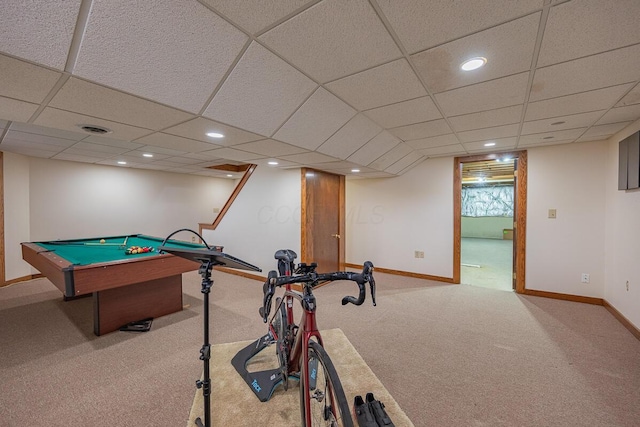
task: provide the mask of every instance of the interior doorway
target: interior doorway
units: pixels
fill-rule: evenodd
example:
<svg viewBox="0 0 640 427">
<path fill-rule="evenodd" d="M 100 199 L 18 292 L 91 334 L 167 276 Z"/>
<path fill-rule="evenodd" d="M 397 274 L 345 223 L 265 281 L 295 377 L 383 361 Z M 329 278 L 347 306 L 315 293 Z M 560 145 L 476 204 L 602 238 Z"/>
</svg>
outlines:
<svg viewBox="0 0 640 427">
<path fill-rule="evenodd" d="M 454 169 L 454 283 L 463 283 L 474 280 L 479 285 L 524 293 L 525 289 L 526 204 L 527 173 L 527 151 L 517 151 L 506 153 L 481 155 L 455 158 Z M 475 201 L 484 198 L 484 204 L 471 205 L 471 214 L 463 215 L 463 186 L 468 189 L 474 187 L 471 182 L 482 183 L 478 178 L 484 178 L 484 182 L 490 182 L 489 175 L 496 184 L 484 186 L 489 189 L 483 196 L 481 189 L 475 196 Z M 465 233 L 463 237 L 463 222 L 483 210 L 486 215 L 480 215 L 483 219 L 470 221 L 481 223 L 473 233 L 469 229 L 469 224 L 465 224 Z M 500 210 L 497 206 L 505 203 L 511 205 L 512 212 L 504 209 Z M 473 189 L 465 197 L 473 200 Z M 504 218 L 490 218 L 500 212 Z M 464 267 L 465 282 L 462 281 L 462 271 Z M 493 229 L 490 235 L 487 228 Z M 497 274 L 500 278 L 490 277 Z M 481 171 L 486 176 L 480 177 Z M 476 184 L 476 189 L 483 186 Z"/>
<path fill-rule="evenodd" d="M 464 284 L 506 291 L 511 291 L 515 289 L 513 278 L 513 230 L 515 203 L 514 175 L 516 159 L 507 156 L 495 159 L 470 162 L 462 162 L 461 217 L 461 283 Z"/>
<path fill-rule="evenodd" d="M 317 272 L 325 272 L 340 271 L 344 269 L 345 257 L 345 243 L 344 239 L 345 221 L 345 177 L 312 169 L 302 168 L 301 197 L 301 262 L 314 262 L 318 263 Z"/>
</svg>

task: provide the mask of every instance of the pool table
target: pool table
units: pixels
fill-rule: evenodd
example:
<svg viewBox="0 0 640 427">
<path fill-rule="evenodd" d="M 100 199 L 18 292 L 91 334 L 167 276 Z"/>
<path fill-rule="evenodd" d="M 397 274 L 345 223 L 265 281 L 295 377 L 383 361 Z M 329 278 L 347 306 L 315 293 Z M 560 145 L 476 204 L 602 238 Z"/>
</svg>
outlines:
<svg viewBox="0 0 640 427">
<path fill-rule="evenodd" d="M 137 235 L 101 237 L 94 238 L 21 243 L 23 259 L 43 274 L 63 293 L 65 300 L 84 295 L 93 294 L 94 334 L 101 335 L 114 331 L 128 323 L 148 318 L 155 318 L 182 310 L 182 273 L 199 269 L 199 263 L 166 253 L 158 254 L 157 249 L 165 239 L 144 235 Z M 170 240 L 163 246 L 190 249 L 203 249 L 204 245 L 174 240 Z M 153 252 L 126 255 L 126 249 L 134 246 L 155 248 Z"/>
</svg>

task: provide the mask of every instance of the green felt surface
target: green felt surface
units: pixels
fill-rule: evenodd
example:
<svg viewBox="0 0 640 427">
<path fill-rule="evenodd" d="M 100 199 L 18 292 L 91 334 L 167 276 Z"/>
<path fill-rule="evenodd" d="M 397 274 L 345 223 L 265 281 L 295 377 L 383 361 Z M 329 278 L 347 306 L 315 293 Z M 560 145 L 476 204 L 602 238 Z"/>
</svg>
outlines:
<svg viewBox="0 0 640 427">
<path fill-rule="evenodd" d="M 157 249 L 162 243 L 164 239 L 143 235 L 131 235 L 129 236 L 99 237 L 87 239 L 67 240 L 63 240 L 44 242 L 36 242 L 36 244 L 50 251 L 54 251 L 57 255 L 75 265 L 86 265 L 98 263 L 134 259 L 158 255 Z M 169 240 L 164 246 L 199 249 L 206 247 L 201 244 L 192 243 L 173 240 Z M 148 247 L 153 247 L 155 252 L 127 255 L 125 253 L 126 249 L 133 246 Z M 100 244 L 101 239 L 105 239 L 105 244 Z M 127 238 L 126 245 L 123 245 L 126 237 Z"/>
</svg>

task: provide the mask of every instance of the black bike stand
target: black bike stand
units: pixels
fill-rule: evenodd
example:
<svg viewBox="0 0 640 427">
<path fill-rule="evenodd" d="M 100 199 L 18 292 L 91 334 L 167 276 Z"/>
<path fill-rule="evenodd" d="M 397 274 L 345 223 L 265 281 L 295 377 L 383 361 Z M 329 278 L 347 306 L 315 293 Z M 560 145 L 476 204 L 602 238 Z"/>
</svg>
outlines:
<svg viewBox="0 0 640 427">
<path fill-rule="evenodd" d="M 200 416 L 195 420 L 197 427 L 211 427 L 211 386 L 210 369 L 211 347 L 209 336 L 209 295 L 211 287 L 214 283 L 211 279 L 211 271 L 214 266 L 225 266 L 244 270 L 261 271 L 261 269 L 231 256 L 218 251 L 205 249 L 200 250 L 196 249 L 187 249 L 172 247 L 161 246 L 157 248 L 159 252 L 167 252 L 177 256 L 201 263 L 199 273 L 202 277 L 202 287 L 201 291 L 204 296 L 204 325 L 203 329 L 204 333 L 204 343 L 200 351 L 200 359 L 204 364 L 203 379 L 195 381 L 198 389 L 203 388 L 204 406 L 204 425 Z"/>
</svg>

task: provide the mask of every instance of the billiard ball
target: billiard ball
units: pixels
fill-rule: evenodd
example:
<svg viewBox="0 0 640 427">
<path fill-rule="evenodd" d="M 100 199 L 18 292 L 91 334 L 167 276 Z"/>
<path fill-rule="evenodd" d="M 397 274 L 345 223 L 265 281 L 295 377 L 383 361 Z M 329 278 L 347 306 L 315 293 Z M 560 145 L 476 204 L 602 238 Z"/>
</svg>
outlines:
<svg viewBox="0 0 640 427">
<path fill-rule="evenodd" d="M 105 239 L 101 239 L 100 242 L 100 244 L 102 244 L 106 243 Z"/>
</svg>

